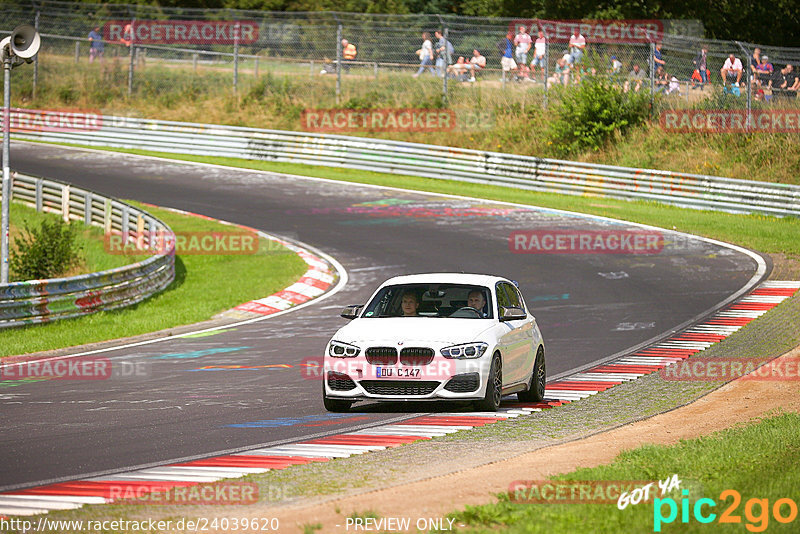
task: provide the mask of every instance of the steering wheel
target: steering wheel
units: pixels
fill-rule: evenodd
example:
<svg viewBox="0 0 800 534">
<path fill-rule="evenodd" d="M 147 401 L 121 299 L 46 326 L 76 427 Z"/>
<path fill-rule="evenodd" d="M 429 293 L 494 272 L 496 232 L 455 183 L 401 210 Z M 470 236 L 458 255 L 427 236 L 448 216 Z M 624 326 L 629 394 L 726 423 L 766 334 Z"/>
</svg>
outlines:
<svg viewBox="0 0 800 534">
<path fill-rule="evenodd" d="M 465 306 L 460 308 L 454 312 L 449 316 L 452 318 L 481 318 L 482 316 L 481 312 L 475 308 L 469 306 Z"/>
</svg>

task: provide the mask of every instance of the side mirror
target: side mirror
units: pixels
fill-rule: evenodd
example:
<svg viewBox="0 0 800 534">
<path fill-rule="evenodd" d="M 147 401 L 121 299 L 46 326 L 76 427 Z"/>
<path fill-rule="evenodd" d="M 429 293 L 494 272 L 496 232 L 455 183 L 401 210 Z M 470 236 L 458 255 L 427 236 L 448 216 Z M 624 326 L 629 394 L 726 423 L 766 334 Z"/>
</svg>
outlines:
<svg viewBox="0 0 800 534">
<path fill-rule="evenodd" d="M 528 314 L 522 309 L 517 307 L 500 307 L 500 321 L 506 321 L 526 319 Z"/>
<path fill-rule="evenodd" d="M 364 305 L 352 305 L 344 307 L 340 315 L 342 317 L 351 320 L 357 318 L 360 312 Z"/>
</svg>

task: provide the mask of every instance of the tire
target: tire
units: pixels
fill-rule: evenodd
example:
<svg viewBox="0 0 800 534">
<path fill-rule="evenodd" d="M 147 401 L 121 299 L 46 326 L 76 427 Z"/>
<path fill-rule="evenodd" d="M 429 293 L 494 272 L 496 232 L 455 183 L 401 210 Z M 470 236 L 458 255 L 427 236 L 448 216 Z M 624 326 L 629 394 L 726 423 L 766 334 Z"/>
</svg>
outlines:
<svg viewBox="0 0 800 534">
<path fill-rule="evenodd" d="M 474 403 L 478 411 L 484 411 L 495 412 L 499 408 L 502 395 L 502 361 L 499 354 L 495 354 L 492 361 L 489 374 L 487 378 L 486 391 L 483 399 Z"/>
<path fill-rule="evenodd" d="M 517 393 L 519 401 L 524 402 L 539 402 L 544 401 L 546 381 L 546 365 L 543 347 L 540 347 L 537 353 L 528 390 Z"/>
<path fill-rule="evenodd" d="M 323 401 L 325 409 L 330 412 L 348 412 L 350 409 L 354 401 L 329 398 L 325 393 L 325 382 L 323 378 Z"/>
</svg>

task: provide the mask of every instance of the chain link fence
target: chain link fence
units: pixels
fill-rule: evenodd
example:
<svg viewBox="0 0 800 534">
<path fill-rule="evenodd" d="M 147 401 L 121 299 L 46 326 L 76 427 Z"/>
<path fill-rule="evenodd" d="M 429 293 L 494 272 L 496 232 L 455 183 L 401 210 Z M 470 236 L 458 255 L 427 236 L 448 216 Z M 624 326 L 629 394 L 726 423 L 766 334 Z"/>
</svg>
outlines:
<svg viewBox="0 0 800 534">
<path fill-rule="evenodd" d="M 782 88 L 779 73 L 790 65 L 797 74 L 800 50 L 702 38 L 702 25 L 692 21 L 554 21 L 426 15 L 386 15 L 328 12 L 278 12 L 188 9 L 114 4 L 84 4 L 67 2 L 8 0 L 0 9 L 7 26 L 1 30 L 6 34 L 19 23 L 34 24 L 42 36 L 42 47 L 33 68 L 14 72 L 14 103 L 24 105 L 32 99 L 55 100 L 67 105 L 88 100 L 100 106 L 121 101 L 135 111 L 139 101 L 148 99 L 163 107 L 188 106 L 197 98 L 219 98 L 220 106 L 230 105 L 230 96 L 247 100 L 268 95 L 286 112 L 304 118 L 303 109 L 442 109 L 475 111 L 528 106 L 547 108 L 590 77 L 606 78 L 626 92 L 649 92 L 654 115 L 668 109 L 754 109 L 776 103 L 797 107 L 797 99 L 791 85 Z M 731 53 L 743 64 L 741 76 L 723 80 L 722 66 Z M 756 73 L 749 66 L 757 46 L 772 66 L 772 74 Z M 586 47 L 570 42 L 570 30 L 577 25 Z M 90 40 L 89 32 L 96 28 L 101 37 Z"/>
</svg>

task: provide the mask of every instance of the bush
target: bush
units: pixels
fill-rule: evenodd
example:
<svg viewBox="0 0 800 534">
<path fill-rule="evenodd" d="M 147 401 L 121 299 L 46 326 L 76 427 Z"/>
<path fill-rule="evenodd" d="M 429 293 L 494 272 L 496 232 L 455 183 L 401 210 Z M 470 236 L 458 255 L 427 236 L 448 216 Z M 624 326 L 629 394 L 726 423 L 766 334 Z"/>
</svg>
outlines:
<svg viewBox="0 0 800 534">
<path fill-rule="evenodd" d="M 588 149 L 597 151 L 604 146 L 617 131 L 622 135 L 629 129 L 646 121 L 649 116 L 649 93 L 645 91 L 625 93 L 617 86 L 606 80 L 586 77 L 577 89 L 564 92 L 560 105 L 556 110 L 556 119 L 550 123 L 548 138 L 557 154 L 565 156 Z"/>
<path fill-rule="evenodd" d="M 30 228 L 25 224 L 19 237 L 15 238 L 14 245 L 15 249 L 10 256 L 10 268 L 14 273 L 16 280 L 27 280 L 53 278 L 63 275 L 70 269 L 82 261 L 82 252 L 77 242 L 77 231 L 75 227 L 55 218 L 41 221 L 40 227 Z"/>
</svg>

